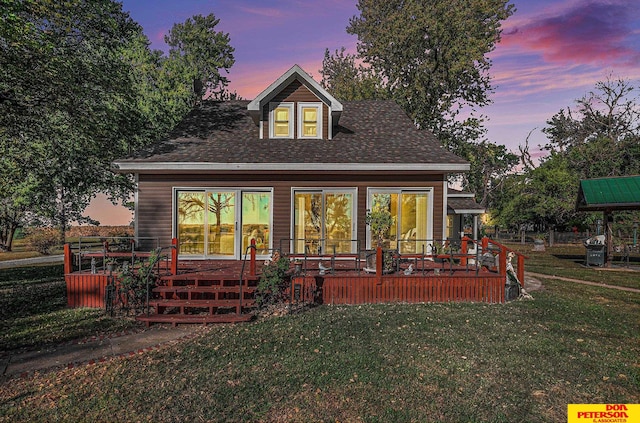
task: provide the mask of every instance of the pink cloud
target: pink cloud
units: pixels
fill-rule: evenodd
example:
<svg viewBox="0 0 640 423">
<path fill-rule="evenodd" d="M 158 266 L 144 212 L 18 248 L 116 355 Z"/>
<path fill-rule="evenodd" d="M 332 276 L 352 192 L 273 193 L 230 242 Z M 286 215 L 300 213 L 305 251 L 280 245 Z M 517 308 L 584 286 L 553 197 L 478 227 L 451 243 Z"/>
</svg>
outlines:
<svg viewBox="0 0 640 423">
<path fill-rule="evenodd" d="M 540 15 L 529 19 L 519 19 L 512 24 L 505 26 L 501 46 L 517 48 L 540 53 L 547 62 L 564 63 L 576 63 L 600 65 L 605 64 L 614 64 L 631 67 L 640 65 L 640 47 L 631 41 L 637 30 L 631 26 L 638 23 L 632 21 L 637 14 L 636 7 L 627 1 L 583 0 L 570 3 L 563 9 L 548 10 Z"/>
<path fill-rule="evenodd" d="M 273 8 L 248 7 L 241 7 L 240 9 L 242 12 L 272 19 L 275 18 L 281 18 L 287 15 L 281 10 Z"/>
</svg>

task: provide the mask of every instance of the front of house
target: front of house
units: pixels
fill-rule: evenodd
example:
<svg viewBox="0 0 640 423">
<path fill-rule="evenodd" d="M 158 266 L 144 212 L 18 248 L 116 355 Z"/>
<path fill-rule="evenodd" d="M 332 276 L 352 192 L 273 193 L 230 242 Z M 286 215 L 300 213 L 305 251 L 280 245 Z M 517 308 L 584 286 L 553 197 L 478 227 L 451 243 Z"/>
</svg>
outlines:
<svg viewBox="0 0 640 423">
<path fill-rule="evenodd" d="M 267 257 L 275 248 L 287 254 L 356 253 L 374 245 L 365 220 L 367 210 L 382 205 L 391 212 L 395 222 L 388 235 L 389 246 L 403 252 L 424 252 L 434 240 L 441 241 L 453 236 L 452 217 L 457 211 L 449 205 L 448 174 L 469 171 L 469 163 L 447 151 L 430 132 L 418 129 L 394 101 L 339 102 L 296 64 L 252 101 L 204 102 L 190 113 L 166 139 L 114 164 L 117 171 L 134 174 L 137 182 L 135 218 L 135 234 L 138 239 L 157 238 L 160 245 L 168 245 L 173 237 L 178 239 L 180 257 L 195 259 L 241 259 L 252 239 L 256 240 L 258 257 Z M 458 207 L 458 212 L 472 215 L 482 212 L 479 208 Z"/>
</svg>

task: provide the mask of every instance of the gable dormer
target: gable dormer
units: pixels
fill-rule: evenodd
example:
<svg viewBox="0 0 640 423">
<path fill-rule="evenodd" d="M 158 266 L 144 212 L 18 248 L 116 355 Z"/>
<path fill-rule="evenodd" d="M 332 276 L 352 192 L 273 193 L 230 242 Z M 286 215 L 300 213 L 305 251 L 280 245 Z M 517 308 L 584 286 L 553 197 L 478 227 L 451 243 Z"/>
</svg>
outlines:
<svg viewBox="0 0 640 423">
<path fill-rule="evenodd" d="M 296 64 L 248 104 L 247 108 L 254 121 L 260 127 L 260 138 L 289 139 L 332 139 L 334 130 L 338 123 L 342 109 L 342 105 L 304 71 L 297 65 Z"/>
</svg>

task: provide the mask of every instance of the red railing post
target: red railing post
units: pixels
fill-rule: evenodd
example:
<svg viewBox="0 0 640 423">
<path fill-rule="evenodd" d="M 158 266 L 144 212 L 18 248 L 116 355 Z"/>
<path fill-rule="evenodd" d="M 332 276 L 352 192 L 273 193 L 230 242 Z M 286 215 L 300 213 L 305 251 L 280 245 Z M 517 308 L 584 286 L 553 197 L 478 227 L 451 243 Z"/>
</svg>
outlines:
<svg viewBox="0 0 640 423">
<path fill-rule="evenodd" d="M 376 250 L 376 274 L 378 282 L 378 285 L 382 283 L 383 261 L 383 254 L 382 247 L 378 246 Z"/>
<path fill-rule="evenodd" d="M 505 276 L 506 276 L 507 272 L 506 273 L 507 254 L 507 250 L 505 246 L 500 245 L 499 264 L 499 274 Z"/>
<path fill-rule="evenodd" d="M 177 275 L 178 273 L 178 249 L 179 247 L 177 238 L 172 238 L 171 261 L 171 268 L 170 270 L 172 275 Z"/>
<path fill-rule="evenodd" d="M 73 256 L 71 251 L 71 247 L 69 243 L 65 243 L 67 244 L 64 244 L 64 272 L 65 274 L 69 274 L 73 272 L 72 262 Z"/>
<path fill-rule="evenodd" d="M 483 237 L 481 241 L 482 253 L 484 253 L 486 252 L 488 248 L 488 244 L 489 242 L 487 237 Z"/>
<path fill-rule="evenodd" d="M 250 259 L 250 275 L 255 277 L 256 273 L 256 242 L 255 238 L 251 238 Z"/>
<path fill-rule="evenodd" d="M 461 241 L 461 255 L 462 253 L 460 265 L 465 266 L 467 265 L 468 240 L 470 239 L 466 236 L 464 236 Z"/>
</svg>

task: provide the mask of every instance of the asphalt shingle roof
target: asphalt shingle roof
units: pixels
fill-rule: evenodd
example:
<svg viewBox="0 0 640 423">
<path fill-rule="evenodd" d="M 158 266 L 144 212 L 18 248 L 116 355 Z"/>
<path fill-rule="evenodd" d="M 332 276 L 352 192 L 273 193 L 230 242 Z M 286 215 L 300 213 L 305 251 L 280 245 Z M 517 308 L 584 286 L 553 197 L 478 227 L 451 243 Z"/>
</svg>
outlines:
<svg viewBox="0 0 640 423">
<path fill-rule="evenodd" d="M 369 101 L 345 102 L 338 128 L 331 140 L 260 139 L 258 127 L 247 112 L 248 101 L 215 102 L 207 101 L 190 112 L 168 137 L 132 155 L 116 162 L 131 165 L 137 163 L 339 163 L 443 164 L 463 165 L 469 163 L 445 149 L 431 132 L 424 130 L 418 130 L 410 119 L 394 101 Z"/>
</svg>

